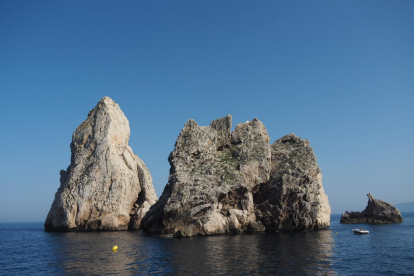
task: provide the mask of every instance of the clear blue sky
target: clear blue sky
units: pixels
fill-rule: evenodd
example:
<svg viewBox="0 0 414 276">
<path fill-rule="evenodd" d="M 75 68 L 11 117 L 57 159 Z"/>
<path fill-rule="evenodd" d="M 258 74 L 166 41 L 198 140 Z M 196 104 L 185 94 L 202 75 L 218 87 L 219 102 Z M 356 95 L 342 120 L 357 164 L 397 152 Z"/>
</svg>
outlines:
<svg viewBox="0 0 414 276">
<path fill-rule="evenodd" d="M 152 174 L 156 191 L 160 196 L 167 181 L 169 168 L 167 158 L 184 123 L 192 117 L 201 125 L 208 125 L 212 120 L 232 113 L 234 125 L 257 117 L 266 125 L 272 142 L 289 133 L 309 139 L 322 169 L 324 186 L 334 213 L 365 208 L 369 191 L 376 197 L 394 204 L 414 200 L 413 170 L 414 166 L 414 1 L 306 1 L 27 1 L 1 0 L 0 5 L 0 221 L 44 221 L 59 185 L 59 171 L 69 166 L 71 134 L 103 96 L 108 96 L 118 103 L 131 123 L 130 145 L 148 166 Z"/>
</svg>

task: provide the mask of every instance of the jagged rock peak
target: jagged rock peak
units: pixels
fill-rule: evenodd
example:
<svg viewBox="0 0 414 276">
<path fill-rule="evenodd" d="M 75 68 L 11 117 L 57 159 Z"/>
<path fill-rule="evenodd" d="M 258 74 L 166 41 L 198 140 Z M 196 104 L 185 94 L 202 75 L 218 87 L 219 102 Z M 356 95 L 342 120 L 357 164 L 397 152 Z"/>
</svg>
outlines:
<svg viewBox="0 0 414 276">
<path fill-rule="evenodd" d="M 368 197 L 368 203 L 366 208 L 361 212 L 350 212 L 346 211 L 342 216 L 340 220 L 341 223 L 373 223 L 377 224 L 388 223 L 397 223 L 403 221 L 402 215 L 398 209 L 392 205 L 381 200 L 374 198 L 369 192 Z"/>
<path fill-rule="evenodd" d="M 149 208 L 157 200 L 150 173 L 142 160 L 134 154 L 128 143 L 130 135 L 129 122 L 117 103 L 108 97 L 104 97 L 98 103 L 95 108 L 90 111 L 87 118 L 73 133 L 71 147 L 71 163 L 66 171 L 61 171 L 60 186 L 45 222 L 45 229 L 53 231 L 78 230 L 113 230 L 138 229 L 141 219 Z"/>
<path fill-rule="evenodd" d="M 193 120 L 189 120 L 179 134 L 175 146 L 168 159 L 171 166 L 169 180 L 159 201 L 148 211 L 141 224 L 142 229 L 148 233 L 181 236 L 203 235 L 255 231 L 303 230 L 327 228 L 330 223 L 330 209 L 328 199 L 322 187 L 322 176 L 312 149 L 307 140 L 303 140 L 293 134 L 289 134 L 270 145 L 268 133 L 264 125 L 257 118 L 237 125 L 231 133 L 232 116 L 228 116 L 213 121 L 209 126 L 200 126 Z"/>
<path fill-rule="evenodd" d="M 270 139 L 267 130 L 261 121 L 260 121 L 256 118 L 255 117 L 252 121 L 248 121 L 245 123 L 241 123 L 236 126 L 235 130 L 232 134 L 232 142 L 238 144 L 243 143 L 241 142 L 251 141 L 255 139 L 255 138 L 260 139 L 265 143 L 269 143 Z"/>
<path fill-rule="evenodd" d="M 232 116 L 230 115 L 226 115 L 228 116 L 218 119 L 214 120 L 210 123 L 210 127 L 216 130 L 217 132 L 217 144 L 218 148 L 223 148 L 227 146 L 229 146 L 231 135 L 232 120 Z"/>
</svg>

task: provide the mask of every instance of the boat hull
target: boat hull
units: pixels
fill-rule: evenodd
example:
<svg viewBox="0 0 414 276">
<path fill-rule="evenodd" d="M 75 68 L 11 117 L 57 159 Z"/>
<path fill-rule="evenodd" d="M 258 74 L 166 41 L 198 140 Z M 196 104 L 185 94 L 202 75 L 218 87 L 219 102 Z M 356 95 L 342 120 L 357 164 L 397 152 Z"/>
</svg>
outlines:
<svg viewBox="0 0 414 276">
<path fill-rule="evenodd" d="M 368 230 L 358 229 L 352 229 L 352 230 L 354 233 L 355 234 L 363 235 L 364 234 L 369 234 L 369 231 Z"/>
</svg>

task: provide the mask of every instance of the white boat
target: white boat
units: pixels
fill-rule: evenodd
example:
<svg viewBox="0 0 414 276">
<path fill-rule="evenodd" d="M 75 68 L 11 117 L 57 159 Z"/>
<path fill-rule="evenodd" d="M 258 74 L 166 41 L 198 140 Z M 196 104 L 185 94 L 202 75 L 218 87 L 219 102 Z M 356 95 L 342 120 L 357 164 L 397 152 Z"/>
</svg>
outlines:
<svg viewBox="0 0 414 276">
<path fill-rule="evenodd" d="M 352 231 L 356 234 L 369 234 L 369 231 L 361 228 L 362 229 L 352 229 Z"/>
</svg>

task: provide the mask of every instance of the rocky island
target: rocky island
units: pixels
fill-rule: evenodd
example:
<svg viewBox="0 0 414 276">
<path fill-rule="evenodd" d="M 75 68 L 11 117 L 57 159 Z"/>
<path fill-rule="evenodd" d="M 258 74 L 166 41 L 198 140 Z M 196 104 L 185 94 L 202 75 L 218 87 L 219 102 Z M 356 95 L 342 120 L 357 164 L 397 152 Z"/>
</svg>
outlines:
<svg viewBox="0 0 414 276">
<path fill-rule="evenodd" d="M 375 198 L 369 193 L 368 195 L 368 204 L 365 210 L 361 212 L 350 212 L 346 211 L 342 216 L 339 223 L 373 223 L 377 224 L 388 223 L 396 223 L 404 221 L 400 212 L 397 208 L 390 204 Z"/>
<path fill-rule="evenodd" d="M 286 136 L 269 145 L 270 138 L 264 125 L 257 119 L 239 124 L 231 133 L 232 117 L 228 116 L 212 121 L 210 126 L 199 126 L 193 119 L 187 122 L 177 138 L 174 149 L 169 156 L 170 170 L 169 180 L 158 202 L 151 207 L 142 220 L 141 227 L 147 233 L 162 235 L 173 235 L 174 237 L 262 231 L 298 231 L 322 229 L 330 227 L 330 206 L 322 185 L 322 175 L 313 151 L 308 142 L 292 134 Z"/>
<path fill-rule="evenodd" d="M 60 172 L 60 187 L 57 192 L 54 200 L 45 222 L 45 230 L 52 231 L 84 230 L 82 231 L 139 229 L 141 220 L 149 208 L 157 199 L 150 173 L 142 160 L 134 154 L 128 143 L 130 135 L 129 122 L 120 108 L 110 97 L 103 97 L 94 109 L 90 111 L 86 120 L 73 133 L 71 147 L 71 163 L 67 169 Z"/>
</svg>

